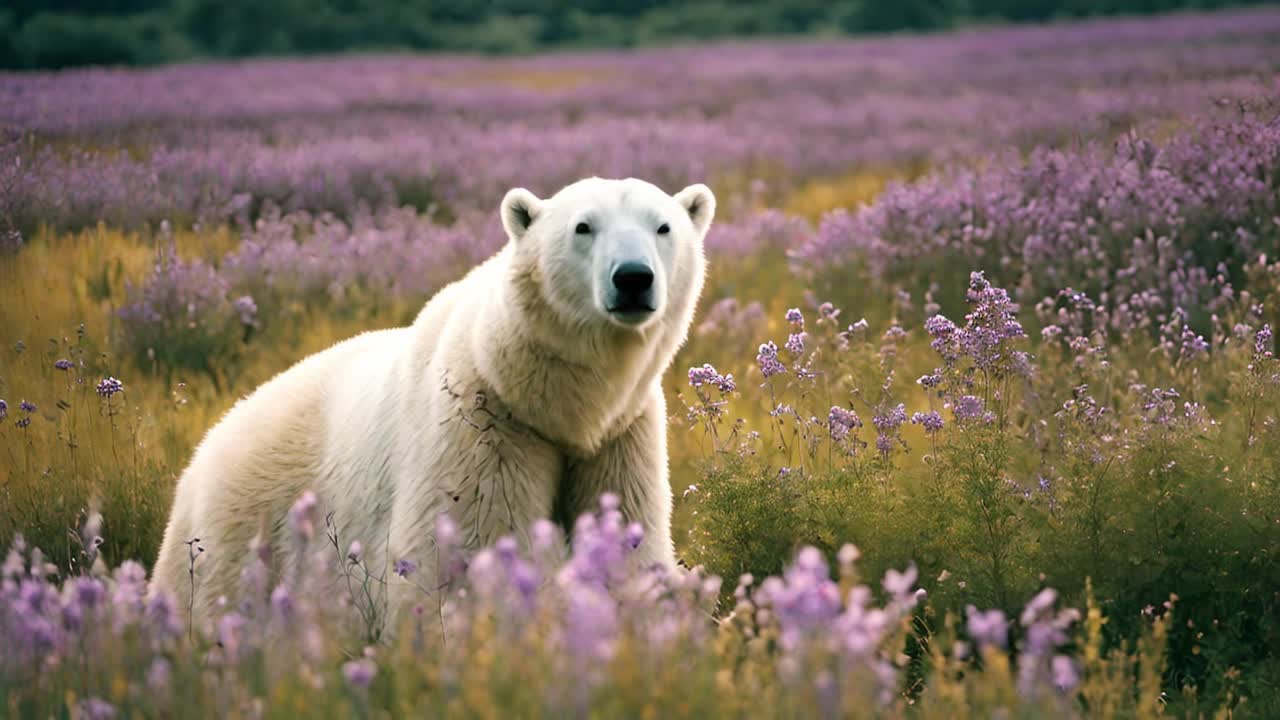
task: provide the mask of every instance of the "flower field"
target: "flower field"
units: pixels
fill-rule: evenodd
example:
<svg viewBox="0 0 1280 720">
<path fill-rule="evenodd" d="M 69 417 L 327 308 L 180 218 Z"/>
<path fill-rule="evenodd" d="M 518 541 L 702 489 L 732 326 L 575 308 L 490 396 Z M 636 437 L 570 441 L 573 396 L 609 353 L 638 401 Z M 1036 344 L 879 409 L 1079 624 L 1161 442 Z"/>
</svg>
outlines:
<svg viewBox="0 0 1280 720">
<path fill-rule="evenodd" d="M 1280 11 L 1259 9 L 844 41 L 780 42 L 508 59 L 379 55 L 0 75 L 0 550 L 0 715 L 18 717 L 512 716 L 579 717 L 1280 717 L 1280 367 L 1272 332 L 1280 317 Z M 287 519 L 305 564 L 282 574 L 263 546 L 243 548 L 246 600 L 197 618 L 145 588 L 177 478 L 203 433 L 240 396 L 307 355 L 364 330 L 408 324 L 430 295 L 505 242 L 496 209 L 505 189 L 521 185 L 542 196 L 583 175 L 645 177 L 667 190 L 706 181 L 719 197 L 707 285 L 691 337 L 667 379 L 677 555 L 692 569 L 669 575 L 623 571 L 639 532 L 608 497 L 570 528 L 539 524 L 532 547 L 465 548 L 447 517 L 434 528 L 445 561 L 431 578 L 407 561 L 379 569 L 303 495 Z M 389 572 L 423 590 L 412 619 L 379 633 Z M 189 578 L 197 582 L 207 547 L 192 539 Z"/>
</svg>

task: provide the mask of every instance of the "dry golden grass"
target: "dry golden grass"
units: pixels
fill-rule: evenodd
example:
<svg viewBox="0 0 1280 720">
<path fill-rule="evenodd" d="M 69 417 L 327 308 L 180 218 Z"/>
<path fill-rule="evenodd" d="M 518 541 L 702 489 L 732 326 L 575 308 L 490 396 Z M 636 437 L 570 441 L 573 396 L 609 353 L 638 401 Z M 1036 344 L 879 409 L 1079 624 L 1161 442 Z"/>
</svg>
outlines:
<svg viewBox="0 0 1280 720">
<path fill-rule="evenodd" d="M 0 352 L 0 397 L 7 401 L 9 416 L 0 426 L 0 537 L 19 532 L 63 561 L 70 556 L 66 533 L 92 501 L 101 505 L 111 543 L 103 549 L 108 559 L 153 558 L 166 515 L 173 484 L 201 436 L 238 398 L 303 357 L 360 332 L 403 323 L 416 309 L 416 304 L 390 299 L 338 313 L 299 304 L 286 308 L 287 322 L 277 322 L 275 331 L 248 346 L 235 376 L 221 391 L 207 375 L 178 372 L 172 375 L 136 364 L 119 344 L 118 310 L 126 301 L 126 285 L 142 281 L 154 263 L 156 238 L 101 227 L 71 234 L 40 233 L 19 253 L 0 265 L 0 285 L 6 289 L 6 302 L 0 305 L 0 327 L 5 331 Z M 181 256 L 218 257 L 237 243 L 236 233 L 222 228 L 195 233 L 180 230 L 175 237 Z M 126 391 L 106 402 L 95 393 L 96 383 L 109 375 L 122 379 Z M 17 427 L 23 399 L 37 406 L 26 428 Z M 71 359 L 77 366 L 68 372 L 54 368 L 58 359 Z"/>
<path fill-rule="evenodd" d="M 604 67 L 594 68 L 583 66 L 568 68 L 524 68 L 519 60 L 494 60 L 483 64 L 438 75 L 422 76 L 423 83 L 452 88 L 472 88 L 477 87 L 500 88 L 511 88 L 550 93 L 576 89 L 589 85 L 610 81 L 617 78 L 617 72 Z"/>
</svg>

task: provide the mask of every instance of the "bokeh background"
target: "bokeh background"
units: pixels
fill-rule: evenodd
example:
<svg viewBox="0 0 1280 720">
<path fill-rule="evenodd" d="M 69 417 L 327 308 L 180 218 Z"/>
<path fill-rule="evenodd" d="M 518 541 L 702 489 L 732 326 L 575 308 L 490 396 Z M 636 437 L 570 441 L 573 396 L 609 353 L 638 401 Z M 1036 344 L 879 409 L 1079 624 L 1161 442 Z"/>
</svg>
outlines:
<svg viewBox="0 0 1280 720">
<path fill-rule="evenodd" d="M 597 1 L 573 3 L 556 0 L 500 0 L 492 2 L 451 2 L 447 0 L 282 0 L 273 3 L 250 0 L 9 0 L 0 10 L 0 68 L 51 68 L 92 64 L 151 64 L 202 58 L 381 50 L 470 51 L 501 54 L 568 48 L 612 48 L 690 43 L 712 38 L 789 35 L 830 37 L 874 32 L 939 30 L 976 24 L 1035 21 L 1191 9 L 1210 9 L 1247 4 L 1222 0 L 904 0 L 886 3 L 873 0 L 816 0 L 723 2 L 650 0 Z"/>
</svg>

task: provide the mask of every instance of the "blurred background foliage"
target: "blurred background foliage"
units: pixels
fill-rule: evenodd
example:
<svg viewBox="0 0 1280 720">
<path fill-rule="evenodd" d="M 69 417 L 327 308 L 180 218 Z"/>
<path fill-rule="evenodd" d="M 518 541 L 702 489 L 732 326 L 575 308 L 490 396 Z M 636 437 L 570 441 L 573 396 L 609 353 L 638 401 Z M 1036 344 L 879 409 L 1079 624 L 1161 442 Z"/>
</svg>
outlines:
<svg viewBox="0 0 1280 720">
<path fill-rule="evenodd" d="M 841 0 L 744 1 L 590 0 L 573 4 L 559 0 L 497 0 L 486 2 L 457 2 L 450 0 L 59 0 L 8 0 L 0 6 L 0 68 L 29 69 L 111 64 L 143 65 L 199 58 L 322 53 L 357 50 L 407 50 L 521 53 L 560 48 L 629 47 L 691 42 L 708 38 L 791 35 L 838 35 L 870 32 L 934 30 L 974 24 L 1140 13 L 1246 4 L 1229 0 Z"/>
</svg>

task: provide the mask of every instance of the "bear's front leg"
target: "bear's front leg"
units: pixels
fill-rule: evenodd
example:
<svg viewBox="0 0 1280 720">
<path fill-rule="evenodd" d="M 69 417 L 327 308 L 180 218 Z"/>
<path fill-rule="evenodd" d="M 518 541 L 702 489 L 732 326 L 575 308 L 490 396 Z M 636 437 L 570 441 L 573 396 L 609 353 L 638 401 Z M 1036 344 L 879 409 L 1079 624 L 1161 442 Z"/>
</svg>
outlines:
<svg viewBox="0 0 1280 720">
<path fill-rule="evenodd" d="M 660 386 L 656 383 L 647 397 L 644 411 L 622 434 L 613 439 L 590 459 L 570 462 L 563 506 L 570 528 L 580 514 L 597 511 L 600 495 L 613 492 L 619 499 L 621 512 L 626 520 L 640 523 L 644 531 L 644 539 L 633 554 L 634 567 L 662 566 L 674 570 L 676 563 L 671 533 L 672 493 L 669 482 L 666 425 L 666 402 Z"/>
<path fill-rule="evenodd" d="M 450 581 L 449 550 L 437 544 L 437 528 L 441 514 L 451 518 L 449 543 L 468 551 L 489 546 L 508 534 L 527 547 L 534 521 L 549 517 L 563 466 L 562 455 L 547 441 L 511 419 L 510 414 L 482 391 L 469 390 L 462 384 L 442 383 L 434 420 L 413 438 L 413 447 L 405 453 L 406 461 L 399 469 L 389 528 L 388 556 L 388 631 L 392 633 L 409 609 L 420 606 L 429 614 L 437 613 Z"/>
</svg>

